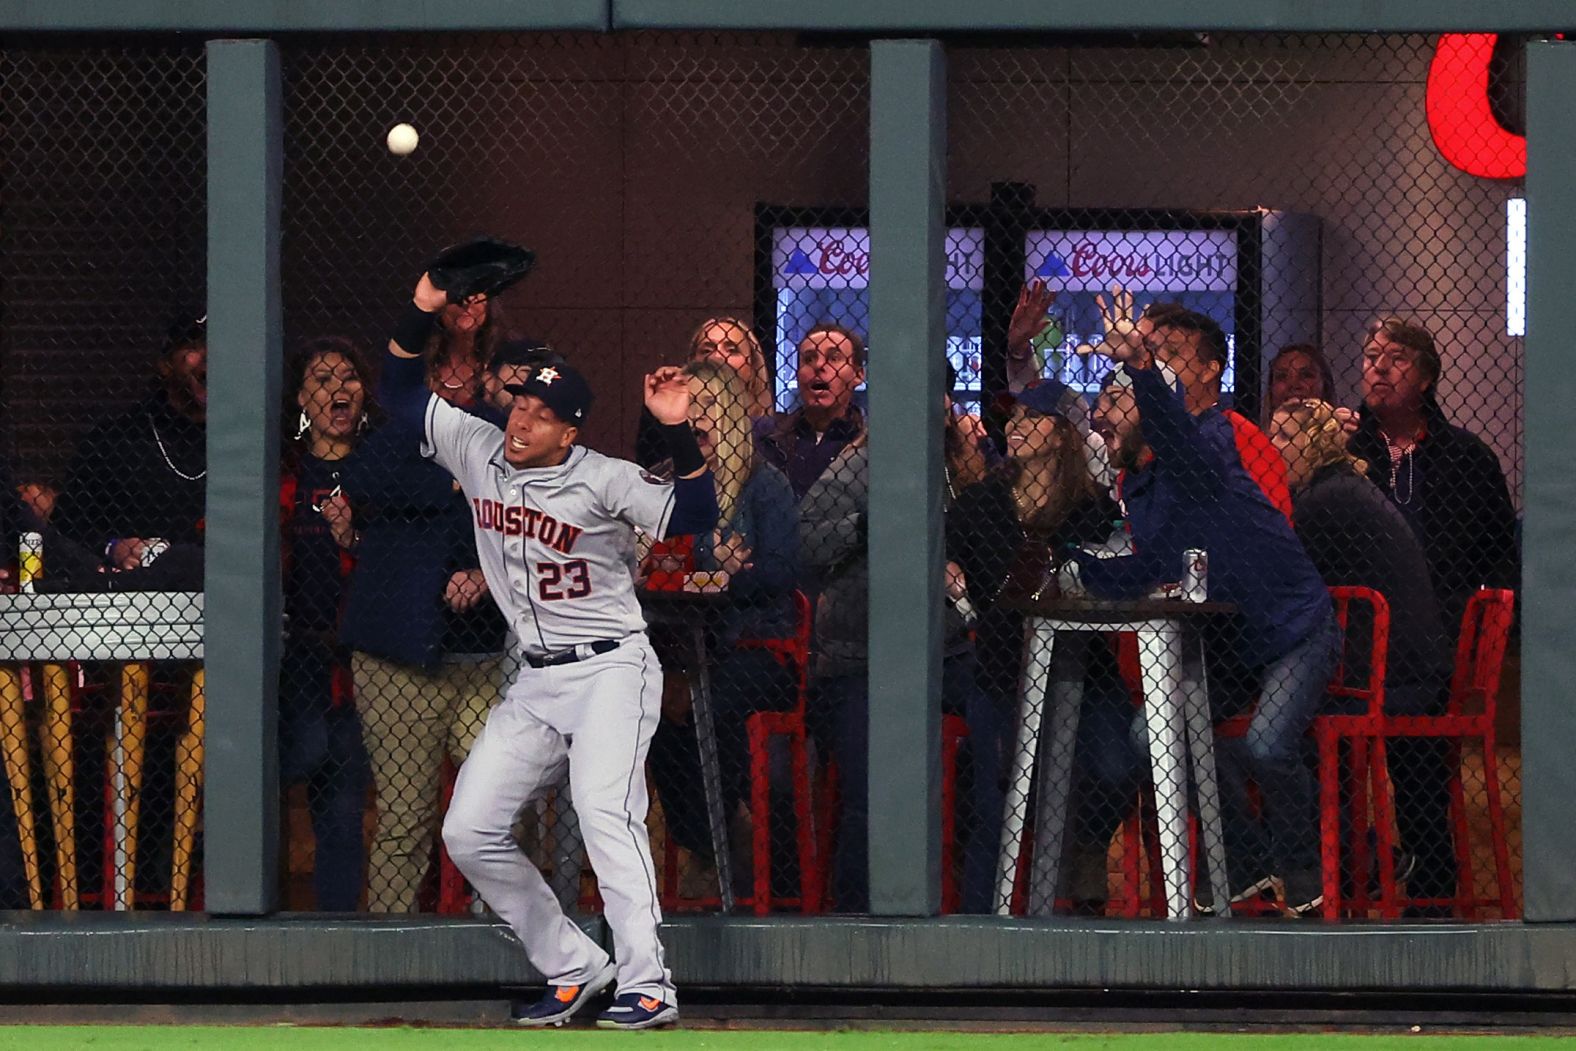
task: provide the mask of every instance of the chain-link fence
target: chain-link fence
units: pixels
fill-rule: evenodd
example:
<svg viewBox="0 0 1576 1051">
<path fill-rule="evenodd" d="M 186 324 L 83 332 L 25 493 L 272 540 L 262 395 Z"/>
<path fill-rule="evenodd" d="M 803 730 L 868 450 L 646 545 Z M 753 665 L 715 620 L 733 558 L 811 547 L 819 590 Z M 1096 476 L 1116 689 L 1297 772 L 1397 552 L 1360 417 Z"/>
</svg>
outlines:
<svg viewBox="0 0 1576 1051">
<path fill-rule="evenodd" d="M 1159 916 L 1201 908 L 1317 916 L 1515 917 L 1518 897 L 1516 696 L 1499 682 L 1514 661 L 1512 591 L 1519 578 L 1520 342 L 1507 326 L 1506 212 L 1516 187 L 1455 171 L 1430 142 L 1423 107 L 1434 38 L 1199 36 L 1126 45 L 951 52 L 950 197 L 986 206 L 951 242 L 985 275 L 982 310 L 953 282 L 947 349 L 959 376 L 948 426 L 952 592 L 978 612 L 970 647 L 959 632 L 954 710 L 967 716 L 958 836 L 949 871 L 962 909 Z M 1496 60 L 1489 92 L 1505 124 L 1517 124 L 1521 88 L 1514 71 Z"/>
<path fill-rule="evenodd" d="M 775 254 L 815 252 L 809 219 L 775 201 L 845 207 L 865 199 L 868 58 L 861 47 L 802 48 L 782 37 L 543 35 L 427 40 L 376 46 L 331 39 L 286 48 L 285 290 L 288 337 L 306 346 L 305 388 L 287 382 L 290 420 L 303 402 L 293 540 L 319 550 L 315 566 L 293 561 L 287 595 L 312 596 L 320 645 L 312 650 L 293 615 L 284 678 L 299 684 L 282 716 L 329 726 L 309 760 L 307 805 L 318 852 L 311 866 L 292 835 L 291 876 L 315 872 L 318 907 L 356 908 L 365 867 L 366 909 L 393 912 L 480 907 L 435 839 L 453 776 L 504 688 L 520 674 L 504 635 L 525 634 L 524 652 L 539 657 L 548 640 L 499 615 L 472 534 L 491 514 L 419 453 L 419 436 L 379 419 L 360 348 L 380 356 L 399 306 L 437 248 L 483 231 L 531 246 L 540 263 L 518 290 L 467 309 L 451 305 L 426 349 L 429 388 L 447 401 L 501 424 L 533 367 L 564 363 L 591 379 L 596 399 L 578 434 L 583 443 L 662 470 L 669 454 L 641 407 L 640 376 L 656 365 L 720 359 L 745 378 L 741 401 L 729 373 L 697 368 L 698 418 L 719 483 L 722 518 L 712 534 L 679 541 L 657 535 L 638 572 L 667 686 L 650 740 L 655 872 L 620 872 L 623 882 L 655 880 L 667 909 L 715 908 L 724 900 L 811 903 L 817 866 L 796 845 L 809 831 L 808 611 L 796 506 L 818 472 L 782 473 L 796 436 L 749 438 L 753 424 L 794 403 L 793 354 L 814 323 L 843 320 L 863 331 L 863 251 L 844 265 L 855 277 L 798 303 L 778 324 Z M 514 827 L 565 905 L 598 904 L 598 887 L 582 870 L 580 836 L 561 770 Z M 520 579 L 542 611 L 565 600 L 592 617 L 613 607 L 572 579 L 542 580 L 528 558 Z M 418 131 L 414 153 L 391 154 L 384 133 L 401 122 Z M 848 383 L 834 398 L 852 438 L 860 432 Z M 370 783 L 369 850 L 360 852 L 361 802 Z M 542 495 L 497 519 L 554 508 Z M 776 790 L 757 803 L 760 778 Z"/>
<path fill-rule="evenodd" d="M 1520 481 L 1520 340 L 1506 328 L 1505 216 L 1516 187 L 1456 172 L 1430 143 L 1422 104 L 1433 38 L 1242 35 L 951 49 L 947 272 L 947 595 L 942 756 L 945 910 L 1157 916 L 1199 906 L 1325 915 L 1515 916 L 1520 862 L 1513 598 L 1516 534 Z M 552 643 L 542 624 L 618 614 L 566 532 L 563 493 L 465 490 L 378 395 L 388 340 L 425 264 L 439 248 L 483 231 L 533 248 L 536 272 L 498 299 L 448 306 L 421 347 L 426 386 L 443 401 L 501 427 L 548 370 L 579 372 L 596 394 L 574 440 L 669 477 L 672 441 L 642 406 L 641 377 L 659 364 L 684 365 L 701 452 L 717 484 L 718 524 L 691 537 L 654 528 L 626 553 L 663 682 L 623 746 L 612 707 L 588 768 L 624 763 L 619 799 L 602 784 L 572 808 L 562 768 L 487 786 L 512 809 L 508 832 L 564 905 L 594 909 L 649 892 L 665 910 L 864 911 L 869 903 L 865 389 L 868 324 L 868 48 L 842 41 L 727 34 L 291 38 L 282 45 L 285 102 L 283 487 L 285 649 L 278 701 L 287 908 L 463 912 L 484 907 L 439 836 L 459 770 L 497 706 L 547 703 L 533 659 L 625 660 Z M 201 904 L 194 865 L 202 689 L 188 651 L 148 649 L 199 622 L 203 417 L 203 86 L 197 49 L 6 47 L 0 194 L 0 372 L 15 506 L 5 539 L 32 575 L 31 534 L 42 533 L 44 575 L 6 607 L 15 673 L 0 679 L 14 808 L 0 815 L 0 889 L 18 904 Z M 27 630 L 66 609 L 137 626 L 109 651 Z M 604 806 L 646 821 L 651 847 L 610 848 Z M 1496 60 L 1491 95 L 1508 125 L 1519 120 L 1519 71 Z M 532 546 L 517 576 L 486 565 L 491 534 Z M 398 123 L 416 130 L 414 151 L 385 141 Z"/>
<path fill-rule="evenodd" d="M 202 900 L 195 862 L 201 770 L 201 597 L 206 419 L 204 62 L 200 46 L 125 47 L 105 42 L 0 49 L 0 136 L 0 354 L 5 450 L 0 486 L 5 598 L 4 751 L 12 805 L 0 809 L 0 894 L 9 907 L 192 907 Z"/>
</svg>

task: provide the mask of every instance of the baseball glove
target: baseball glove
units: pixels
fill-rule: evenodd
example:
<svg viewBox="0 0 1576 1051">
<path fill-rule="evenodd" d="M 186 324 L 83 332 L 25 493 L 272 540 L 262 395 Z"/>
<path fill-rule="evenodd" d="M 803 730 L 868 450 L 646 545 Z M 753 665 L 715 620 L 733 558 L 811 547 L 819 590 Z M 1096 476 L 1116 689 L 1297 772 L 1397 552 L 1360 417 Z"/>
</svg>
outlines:
<svg viewBox="0 0 1576 1051">
<path fill-rule="evenodd" d="M 533 267 L 536 255 L 530 250 L 489 236 L 480 236 L 442 250 L 427 267 L 429 278 L 434 286 L 446 292 L 451 302 L 461 302 L 479 294 L 494 296 L 524 277 Z"/>
</svg>

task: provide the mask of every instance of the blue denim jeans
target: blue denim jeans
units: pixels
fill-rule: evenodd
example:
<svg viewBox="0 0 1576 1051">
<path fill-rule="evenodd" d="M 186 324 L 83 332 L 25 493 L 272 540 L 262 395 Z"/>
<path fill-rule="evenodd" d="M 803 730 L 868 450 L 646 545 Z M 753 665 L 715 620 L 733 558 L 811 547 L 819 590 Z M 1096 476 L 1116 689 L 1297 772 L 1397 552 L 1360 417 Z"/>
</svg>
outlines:
<svg viewBox="0 0 1576 1051">
<path fill-rule="evenodd" d="M 305 781 L 315 843 L 314 886 L 316 909 L 323 911 L 356 911 L 365 880 L 365 853 L 362 823 L 370 772 L 357 711 L 353 705 L 331 706 L 331 665 L 294 652 L 287 655 L 280 695 L 278 736 L 281 785 Z"/>
<path fill-rule="evenodd" d="M 869 909 L 868 833 L 869 825 L 869 726 L 867 674 L 823 677 L 816 685 L 815 707 L 818 736 L 838 764 L 838 790 L 840 809 L 829 891 L 835 911 L 861 913 Z M 975 660 L 971 650 L 943 660 L 942 706 L 945 711 L 963 713 L 971 719 L 978 708 L 979 691 L 975 679 Z"/>
<path fill-rule="evenodd" d="M 1234 885 L 1269 874 L 1281 875 L 1318 868 L 1317 793 L 1313 775 L 1306 761 L 1304 735 L 1319 712 L 1339 654 L 1340 632 L 1332 612 L 1291 651 L 1264 667 L 1257 676 L 1259 695 L 1246 735 L 1242 738 L 1217 741 L 1224 832 Z M 1251 812 L 1248 783 L 1258 786 L 1261 801 L 1257 817 Z"/>
</svg>

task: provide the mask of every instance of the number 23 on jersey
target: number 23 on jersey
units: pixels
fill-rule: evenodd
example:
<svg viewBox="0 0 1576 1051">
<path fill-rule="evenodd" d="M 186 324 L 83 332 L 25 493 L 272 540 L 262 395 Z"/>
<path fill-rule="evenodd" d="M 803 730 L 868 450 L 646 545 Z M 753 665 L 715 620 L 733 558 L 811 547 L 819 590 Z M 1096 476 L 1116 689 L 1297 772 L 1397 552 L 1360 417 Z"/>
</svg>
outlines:
<svg viewBox="0 0 1576 1051">
<path fill-rule="evenodd" d="M 545 601 L 554 601 L 585 598 L 591 594 L 591 586 L 587 562 L 583 559 L 575 559 L 567 562 L 539 562 L 536 566 L 539 598 Z"/>
</svg>

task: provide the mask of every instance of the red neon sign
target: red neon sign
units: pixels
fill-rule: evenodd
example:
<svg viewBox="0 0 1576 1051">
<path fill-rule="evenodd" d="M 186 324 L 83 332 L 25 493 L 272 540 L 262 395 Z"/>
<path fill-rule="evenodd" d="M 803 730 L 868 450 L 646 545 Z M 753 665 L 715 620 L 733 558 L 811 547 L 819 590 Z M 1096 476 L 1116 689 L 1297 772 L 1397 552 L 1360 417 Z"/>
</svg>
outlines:
<svg viewBox="0 0 1576 1051">
<path fill-rule="evenodd" d="M 1526 138 L 1506 130 L 1493 115 L 1489 100 L 1489 72 L 1497 34 L 1446 34 L 1440 37 L 1427 77 L 1426 108 L 1429 130 L 1439 151 L 1450 164 L 1471 175 L 1495 179 L 1515 179 L 1527 174 Z"/>
</svg>

